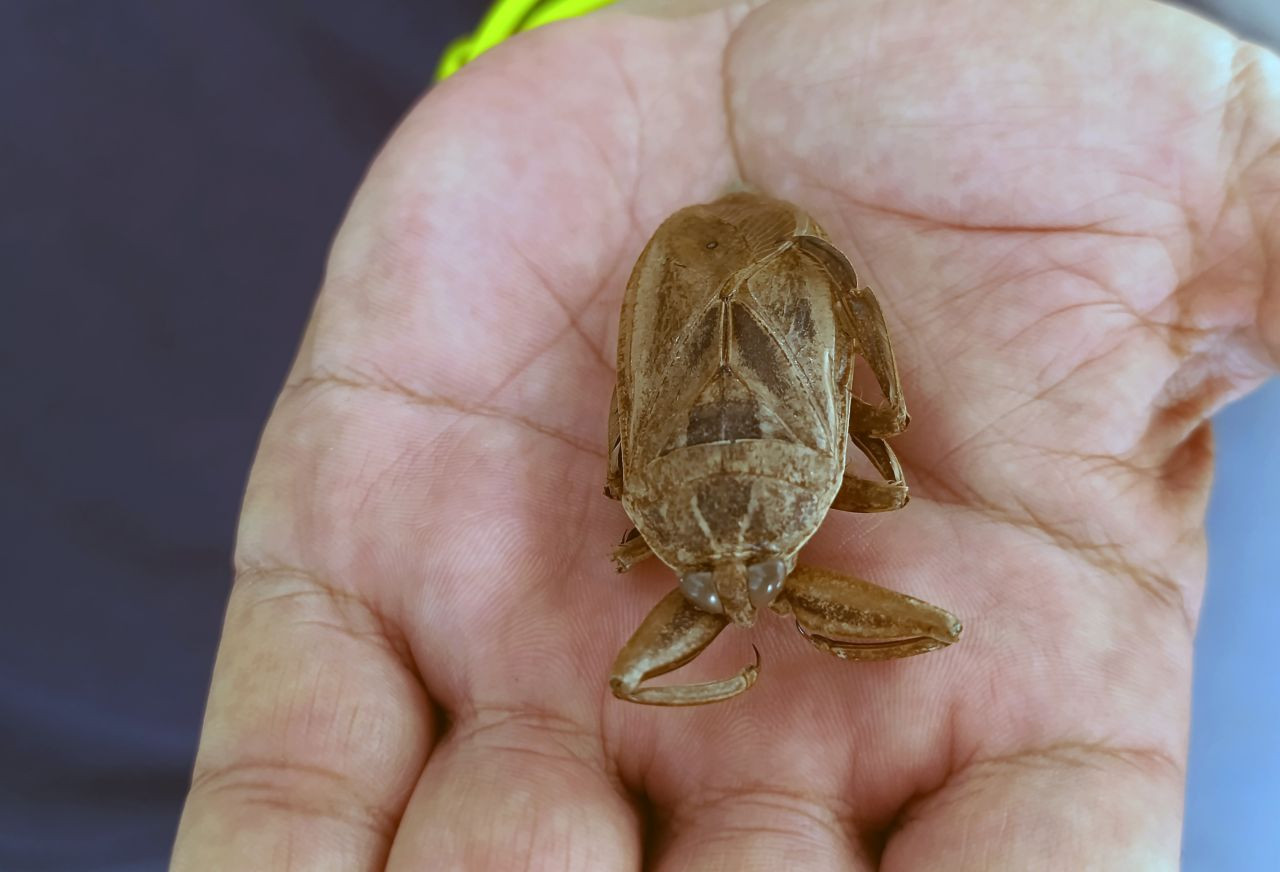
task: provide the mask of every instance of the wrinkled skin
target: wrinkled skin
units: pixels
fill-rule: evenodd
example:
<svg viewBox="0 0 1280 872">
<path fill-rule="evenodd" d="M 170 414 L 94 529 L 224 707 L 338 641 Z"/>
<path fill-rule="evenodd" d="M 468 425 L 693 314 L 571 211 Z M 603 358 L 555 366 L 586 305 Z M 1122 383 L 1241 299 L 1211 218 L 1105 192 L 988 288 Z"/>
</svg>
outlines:
<svg viewBox="0 0 1280 872">
<path fill-rule="evenodd" d="M 1269 376 L 1280 353 L 1280 71 L 1275 60 L 1190 17 L 1147 2 L 827 2 L 745 5 L 668 18 L 608 13 L 534 33 L 494 52 L 425 97 L 379 157 L 339 235 L 314 317 L 263 440 L 246 496 L 227 622 L 175 869 L 776 869 L 982 869 L 1175 869 L 1180 831 L 1193 631 L 1206 571 L 1202 521 L 1212 464 L 1207 414 Z M 712 198 L 738 175 L 813 212 L 879 293 L 893 334 L 914 424 L 897 443 L 914 499 L 891 517 L 829 516 L 804 558 L 949 606 L 967 624 L 963 645 L 910 661 L 850 665 L 818 654 L 782 620 L 726 634 L 686 672 L 693 678 L 726 674 L 760 648 L 766 669 L 751 695 L 693 711 L 655 710 L 614 701 L 604 681 L 614 652 L 675 577 L 654 562 L 617 577 L 607 558 L 628 522 L 599 491 L 619 301 L 629 268 L 656 223 L 682 204 Z"/>
</svg>

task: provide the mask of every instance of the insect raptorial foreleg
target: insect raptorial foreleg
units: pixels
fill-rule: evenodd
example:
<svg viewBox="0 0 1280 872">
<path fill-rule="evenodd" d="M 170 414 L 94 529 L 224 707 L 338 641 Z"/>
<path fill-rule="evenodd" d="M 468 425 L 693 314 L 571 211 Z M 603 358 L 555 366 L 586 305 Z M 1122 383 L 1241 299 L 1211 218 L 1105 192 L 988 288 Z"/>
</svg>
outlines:
<svg viewBox="0 0 1280 872">
<path fill-rule="evenodd" d="M 793 615 L 802 634 L 817 647 L 840 658 L 850 660 L 879 660 L 906 657 L 934 650 L 957 641 L 962 629 L 961 623 L 945 610 L 909 596 L 891 591 L 866 581 L 815 568 L 800 566 L 788 577 L 782 593 L 772 606 L 777 612 Z"/>
<path fill-rule="evenodd" d="M 652 550 L 637 529 L 633 527 L 624 537 L 622 543 L 612 552 L 612 557 L 619 573 L 627 572 L 639 563 L 654 556 Z"/>
<path fill-rule="evenodd" d="M 864 479 L 847 472 L 832 505 L 834 509 L 863 513 L 889 511 L 902 508 L 908 501 L 908 490 L 901 467 L 894 452 L 883 438 L 852 433 L 851 438 L 855 445 L 871 462 L 882 477 L 882 481 Z"/>
<path fill-rule="evenodd" d="M 642 682 L 676 669 L 692 660 L 708 646 L 728 623 L 727 617 L 706 612 L 691 604 L 678 588 L 664 597 L 649 614 L 618 655 L 611 671 L 610 686 L 614 695 L 621 699 L 638 703 L 672 706 L 693 705 L 720 701 L 741 693 L 751 687 L 758 674 L 758 664 L 750 665 L 731 678 L 707 683 L 641 688 Z"/>
</svg>

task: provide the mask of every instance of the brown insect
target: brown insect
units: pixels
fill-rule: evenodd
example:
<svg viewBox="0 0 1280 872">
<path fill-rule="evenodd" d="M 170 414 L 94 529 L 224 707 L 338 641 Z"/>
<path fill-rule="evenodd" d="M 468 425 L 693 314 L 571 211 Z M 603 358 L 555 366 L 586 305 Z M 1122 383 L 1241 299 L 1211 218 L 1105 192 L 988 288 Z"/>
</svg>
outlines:
<svg viewBox="0 0 1280 872">
<path fill-rule="evenodd" d="M 730 623 L 750 628 L 763 607 L 794 616 L 801 633 L 819 649 L 849 660 L 877 660 L 921 654 L 955 642 L 962 626 L 951 614 L 927 603 L 836 572 L 795 565 L 798 551 L 813 536 L 829 509 L 873 513 L 899 509 L 909 500 L 901 468 L 886 439 L 903 431 L 909 422 L 883 315 L 873 294 L 815 221 L 789 203 L 750 193 L 733 193 L 712 203 L 684 208 L 665 220 L 643 251 L 629 280 L 622 308 L 616 386 L 610 411 L 607 495 L 620 500 L 635 526 L 613 554 L 620 572 L 655 554 L 678 574 L 681 585 L 661 600 L 619 653 L 609 681 L 616 697 L 636 703 L 688 706 L 727 699 L 748 689 L 758 676 L 758 661 L 728 679 L 699 684 L 641 687 L 642 682 L 689 663 Z M 857 355 L 867 362 L 884 397 L 874 406 L 853 395 L 853 370 Z M 881 479 L 863 479 L 845 471 L 847 439 L 870 460 Z"/>
</svg>

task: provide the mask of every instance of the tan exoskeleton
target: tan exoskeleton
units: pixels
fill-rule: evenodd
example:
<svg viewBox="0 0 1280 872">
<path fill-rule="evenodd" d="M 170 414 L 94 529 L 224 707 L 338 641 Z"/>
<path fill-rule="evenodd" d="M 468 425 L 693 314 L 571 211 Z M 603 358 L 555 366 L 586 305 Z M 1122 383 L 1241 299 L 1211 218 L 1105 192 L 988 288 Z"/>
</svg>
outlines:
<svg viewBox="0 0 1280 872">
<path fill-rule="evenodd" d="M 961 623 L 940 608 L 857 579 L 796 564 L 797 553 L 816 531 L 829 509 L 873 513 L 901 508 L 909 499 L 901 468 L 886 439 L 904 430 L 909 421 L 883 316 L 871 289 L 861 286 L 853 268 L 812 219 L 788 203 L 749 192 L 678 210 L 659 227 L 632 271 L 622 307 L 616 385 L 609 420 L 608 496 L 620 500 L 635 526 L 613 555 L 620 572 L 655 554 L 680 576 L 680 586 L 660 601 L 617 656 L 609 684 L 619 699 L 658 705 L 691 705 L 723 700 L 749 689 L 758 674 L 758 662 L 728 679 L 699 684 L 641 687 L 642 682 L 689 663 L 729 624 L 750 628 L 762 607 L 793 615 L 802 634 L 818 648 L 846 660 L 881 660 L 927 652 L 957 641 Z M 865 359 L 884 397 L 874 406 L 853 395 L 854 356 Z M 868 458 L 882 480 L 868 480 L 845 472 L 848 439 Z"/>
</svg>

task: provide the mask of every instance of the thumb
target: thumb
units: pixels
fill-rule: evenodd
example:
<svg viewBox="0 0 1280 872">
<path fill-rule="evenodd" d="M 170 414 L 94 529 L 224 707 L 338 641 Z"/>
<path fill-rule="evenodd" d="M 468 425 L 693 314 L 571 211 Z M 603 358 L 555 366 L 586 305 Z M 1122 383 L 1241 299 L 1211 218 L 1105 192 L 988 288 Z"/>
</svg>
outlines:
<svg viewBox="0 0 1280 872">
<path fill-rule="evenodd" d="M 1225 254 L 1233 241 L 1245 258 L 1228 256 L 1206 273 L 1206 277 L 1216 273 L 1229 282 L 1234 274 L 1236 288 L 1221 288 L 1252 302 L 1252 324 L 1246 323 L 1240 333 L 1244 352 L 1261 363 L 1263 377 L 1280 370 L 1280 57 L 1256 45 L 1241 43 L 1235 53 L 1224 116 L 1223 147 L 1234 152 L 1225 187 L 1222 214 L 1212 232 L 1223 237 L 1224 247 L 1213 246 Z"/>
</svg>

